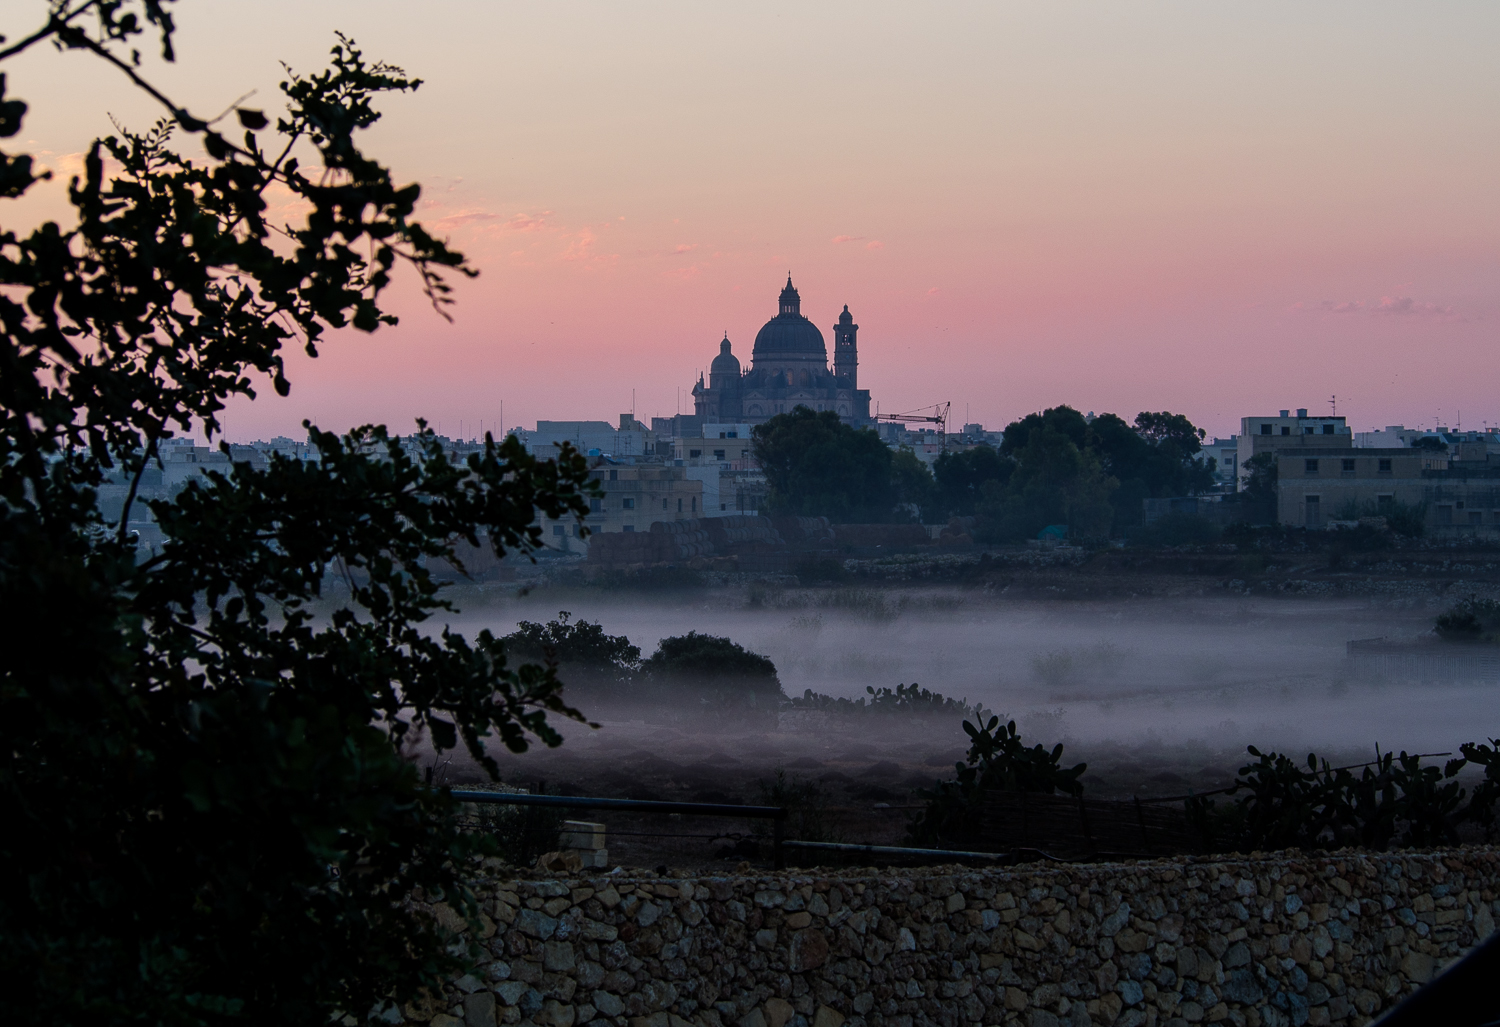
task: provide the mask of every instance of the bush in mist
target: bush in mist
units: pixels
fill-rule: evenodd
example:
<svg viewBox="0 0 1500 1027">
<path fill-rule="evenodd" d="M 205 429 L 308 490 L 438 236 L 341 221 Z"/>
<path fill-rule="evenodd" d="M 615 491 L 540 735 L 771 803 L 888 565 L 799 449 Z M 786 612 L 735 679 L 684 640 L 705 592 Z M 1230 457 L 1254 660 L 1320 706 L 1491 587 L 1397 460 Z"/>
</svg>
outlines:
<svg viewBox="0 0 1500 1027">
<path fill-rule="evenodd" d="M 544 623 L 521 621 L 515 631 L 500 640 L 507 654 L 519 660 L 542 661 L 556 664 L 564 684 L 585 689 L 628 683 L 640 666 L 642 652 L 627 637 L 608 635 L 599 623 L 584 620 L 572 621 L 570 611 L 559 611 L 558 619 Z"/>
<path fill-rule="evenodd" d="M 908 686 L 903 683 L 894 688 L 866 686 L 867 698 L 850 699 L 831 696 L 806 689 L 801 697 L 793 697 L 785 704 L 787 708 L 797 710 L 816 710 L 843 716 L 921 717 L 952 716 L 967 717 L 978 710 L 963 700 L 954 699 L 921 687 L 916 682 Z"/>
<path fill-rule="evenodd" d="M 687 635 L 662 639 L 657 650 L 640 667 L 655 697 L 661 699 L 685 698 L 705 712 L 774 714 L 784 696 L 775 665 L 768 657 L 751 652 L 729 639 L 690 631 Z"/>
<path fill-rule="evenodd" d="M 463 746 L 493 777 L 498 768 L 483 746 L 493 738 L 515 750 L 561 740 L 547 714 L 571 715 L 548 668 L 510 665 L 498 638 L 427 631 L 431 616 L 450 609 L 428 564 L 461 565 L 458 544 L 527 553 L 542 545 L 539 518 L 585 517 L 592 489 L 585 460 L 565 447 L 557 462 L 537 462 L 512 438 L 456 463 L 429 430 L 403 441 L 374 426 L 340 437 L 308 427 L 317 460 L 227 465 L 148 505 L 166 541 L 139 552 L 129 527 L 139 488 L 174 435 L 220 434 L 219 412 L 267 385 L 286 396 L 284 344 L 315 356 L 330 331 L 395 323 L 378 305 L 397 264 L 405 264 L 439 309 L 449 301 L 443 271 L 473 271 L 413 220 L 420 195 L 359 149 L 358 132 L 377 122 L 376 96 L 418 87 L 400 68 L 370 63 L 341 37 L 326 73 L 288 78 L 274 128 L 261 110 L 227 111 L 216 127 L 172 105 L 152 128 L 95 141 L 65 194 L 77 223 L 2 234 L 0 321 L 7 349 L 0 367 L 0 732 L 0 866 L 0 1019 L 7 1023 L 324 1024 L 405 1001 L 463 968 L 464 944 L 404 900 L 419 890 L 478 922 L 466 870 L 487 843 L 458 829 L 451 795 L 424 783 L 403 748 L 422 735 L 439 751 Z M 116 70 L 147 74 L 130 51 L 150 29 L 171 60 L 173 19 L 155 0 L 46 5 L 44 26 L 12 44 L 4 56 L 51 47 L 108 58 Z M 19 197 L 36 181 L 30 156 L 0 155 L 0 196 Z M 0 101 L 0 137 L 19 134 L 26 103 Z M 112 479 L 131 483 L 103 510 L 98 494 Z M 335 574 L 345 586 L 335 602 L 322 591 Z"/>
<path fill-rule="evenodd" d="M 1434 633 L 1445 641 L 1500 642 L 1500 603 L 1471 596 L 1458 602 L 1435 619 Z"/>
</svg>

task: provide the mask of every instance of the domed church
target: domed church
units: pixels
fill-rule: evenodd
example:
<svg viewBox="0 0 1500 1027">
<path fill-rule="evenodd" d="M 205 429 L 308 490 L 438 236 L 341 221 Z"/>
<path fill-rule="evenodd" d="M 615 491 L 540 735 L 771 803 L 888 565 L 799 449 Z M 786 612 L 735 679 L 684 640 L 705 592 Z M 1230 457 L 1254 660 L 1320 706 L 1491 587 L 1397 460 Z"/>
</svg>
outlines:
<svg viewBox="0 0 1500 1027">
<path fill-rule="evenodd" d="M 871 425 L 869 391 L 857 389 L 857 330 L 846 304 L 834 327 L 835 355 L 831 373 L 824 338 L 818 327 L 800 312 L 800 297 L 790 277 L 780 295 L 778 314 L 762 326 L 755 339 L 750 370 L 742 371 L 726 334 L 711 365 L 706 388 L 702 375 L 693 390 L 696 413 L 707 423 L 760 423 L 802 405 L 817 411 L 832 410 L 846 423 L 858 427 Z"/>
</svg>

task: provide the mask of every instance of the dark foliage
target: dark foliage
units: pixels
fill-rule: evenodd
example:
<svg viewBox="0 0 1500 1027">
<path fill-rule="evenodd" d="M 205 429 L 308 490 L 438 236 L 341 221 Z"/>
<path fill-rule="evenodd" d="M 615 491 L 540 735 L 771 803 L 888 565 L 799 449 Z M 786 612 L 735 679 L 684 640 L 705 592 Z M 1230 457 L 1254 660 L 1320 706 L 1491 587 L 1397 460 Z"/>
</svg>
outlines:
<svg viewBox="0 0 1500 1027">
<path fill-rule="evenodd" d="M 781 807 L 788 812 L 784 829 L 786 837 L 806 841 L 837 841 L 830 834 L 827 813 L 831 798 L 818 782 L 794 775 L 788 776 L 783 768 L 777 768 L 770 781 L 761 780 L 757 782 L 760 805 Z M 754 828 L 756 834 L 763 836 L 770 832 L 765 821 L 756 821 Z"/>
<path fill-rule="evenodd" d="M 816 412 L 801 405 L 789 413 L 777 415 L 753 430 L 754 448 L 768 481 L 770 508 L 781 515 L 824 516 L 837 523 L 878 523 L 893 520 L 899 496 L 892 475 L 893 454 L 873 431 L 855 429 L 841 422 L 834 411 Z"/>
<path fill-rule="evenodd" d="M 938 501 L 944 513 L 956 516 L 971 516 L 981 500 L 983 486 L 991 480 L 1006 485 L 1015 466 L 1014 460 L 1002 458 L 998 451 L 988 445 L 981 445 L 965 451 L 940 455 L 934 465 L 933 472 L 938 493 Z"/>
<path fill-rule="evenodd" d="M 329 328 L 372 330 L 394 321 L 377 303 L 398 262 L 415 271 L 438 309 L 449 301 L 443 271 L 471 274 L 459 256 L 411 220 L 420 194 L 359 150 L 355 133 L 375 123 L 374 97 L 420 84 L 340 39 L 328 70 L 283 83 L 286 111 L 271 129 L 260 111 L 239 110 L 237 140 L 168 100 L 142 79 L 131 39 L 150 27 L 170 61 L 173 21 L 160 2 L 51 4 L 43 29 L 0 52 L 2 60 L 41 42 L 96 55 L 164 104 L 170 121 L 96 142 L 68 192 L 78 223 L 0 233 L 0 648 L 0 822 L 1 1017 L 8 1023 L 330 1023 L 336 1010 L 360 1014 L 454 971 L 461 963 L 436 925 L 401 901 L 419 888 L 473 914 L 462 871 L 482 842 L 457 830 L 445 790 L 426 787 L 407 756 L 420 741 L 442 751 L 462 745 L 493 773 L 486 739 L 517 749 L 561 740 L 546 714 L 571 715 L 548 668 L 510 665 L 498 638 L 428 631 L 423 621 L 448 609 L 427 562 L 458 564 L 456 542 L 524 552 L 541 543 L 534 513 L 583 517 L 589 493 L 585 461 L 566 450 L 558 463 L 538 463 L 511 439 L 454 464 L 426 429 L 404 447 L 373 426 L 341 438 L 309 428 L 320 461 L 236 465 L 149 505 L 167 540 L 155 553 L 137 552 L 127 528 L 137 489 L 174 431 L 217 433 L 224 404 L 264 381 L 287 394 L 281 347 L 295 343 L 314 356 Z M 20 196 L 34 179 L 28 156 L 0 158 L 0 193 Z M 268 190 L 308 212 L 284 232 L 267 221 Z M 111 476 L 131 483 L 128 497 L 105 518 L 95 492 Z M 0 103 L 0 136 L 15 137 L 26 106 L 12 99 Z M 174 135 L 194 137 L 210 159 L 193 161 L 170 149 Z M 338 578 L 342 602 L 323 587 Z"/>
<path fill-rule="evenodd" d="M 1434 629 L 1435 634 L 1447 641 L 1487 642 L 1493 643 L 1500 640 L 1500 603 L 1471 596 L 1457 602 L 1448 610 L 1436 617 Z"/>
<path fill-rule="evenodd" d="M 1309 753 L 1305 766 L 1284 755 L 1261 752 L 1253 746 L 1247 750 L 1257 761 L 1241 768 L 1230 794 L 1246 793 L 1221 808 L 1210 797 L 1188 801 L 1189 814 L 1213 849 L 1225 851 L 1284 848 L 1325 849 L 1352 845 L 1381 850 L 1393 845 L 1428 846 L 1458 842 L 1457 826 L 1464 818 L 1482 819 L 1484 815 L 1473 802 L 1463 807 L 1465 790 L 1453 779 L 1467 760 L 1452 760 L 1444 767 L 1422 766 L 1419 756 L 1384 754 L 1374 764 L 1360 768 L 1333 768 Z"/>
<path fill-rule="evenodd" d="M 898 517 L 902 514 L 921 522 L 931 522 L 941 518 L 940 506 L 937 502 L 937 487 L 932 470 L 911 449 L 903 447 L 892 455 L 891 468 L 891 477 Z"/>
<path fill-rule="evenodd" d="M 641 666 L 647 692 L 654 701 L 673 703 L 684 714 L 696 713 L 738 719 L 749 717 L 756 720 L 773 718 L 783 697 L 775 665 L 770 659 L 750 651 L 726 638 L 690 632 L 686 635 L 662 639 L 658 648 Z"/>
<path fill-rule="evenodd" d="M 938 783 L 933 790 L 920 792 L 928 800 L 925 808 L 908 826 L 908 839 L 913 845 L 937 848 L 964 843 L 976 836 L 983 816 L 986 797 L 998 792 L 1025 792 L 1079 796 L 1084 791 L 1079 779 L 1086 769 L 1086 763 L 1067 768 L 1060 765 L 1064 748 L 1061 742 L 1049 750 L 1038 744 L 1028 747 L 1021 740 L 1013 720 L 1004 724 L 995 715 L 984 721 L 982 711 L 973 723 L 966 719 L 962 726 L 972 743 L 964 762 L 955 764 L 956 780 Z"/>
<path fill-rule="evenodd" d="M 819 710 L 839 715 L 921 717 L 957 715 L 964 718 L 977 711 L 964 700 L 955 699 L 924 688 L 915 683 L 908 686 L 903 683 L 894 688 L 866 686 L 867 698 L 849 699 L 831 696 L 806 689 L 801 697 L 795 697 L 787 701 L 787 708 L 797 710 Z"/>
<path fill-rule="evenodd" d="M 1025 416 L 1006 427 L 999 453 L 983 448 L 942 458 L 935 467 L 940 499 L 951 514 L 976 514 L 975 538 L 981 541 L 1015 541 L 1032 537 L 1049 524 L 1067 524 L 1072 538 L 1095 538 L 1124 531 L 1140 522 L 1143 498 L 1196 494 L 1213 485 L 1212 465 L 1198 457 L 1204 433 L 1181 415 L 1164 412 L 1141 412 L 1132 424 L 1109 412 L 1088 420 L 1072 407 L 1060 406 Z"/>
<path fill-rule="evenodd" d="M 546 623 L 520 621 L 515 631 L 500 640 L 507 654 L 518 660 L 539 661 L 561 668 L 571 689 L 586 691 L 628 684 L 640 665 L 640 649 L 625 636 L 613 636 L 606 633 L 601 624 L 584 620 L 572 621 L 569 611 L 560 611 L 557 619 Z"/>
</svg>

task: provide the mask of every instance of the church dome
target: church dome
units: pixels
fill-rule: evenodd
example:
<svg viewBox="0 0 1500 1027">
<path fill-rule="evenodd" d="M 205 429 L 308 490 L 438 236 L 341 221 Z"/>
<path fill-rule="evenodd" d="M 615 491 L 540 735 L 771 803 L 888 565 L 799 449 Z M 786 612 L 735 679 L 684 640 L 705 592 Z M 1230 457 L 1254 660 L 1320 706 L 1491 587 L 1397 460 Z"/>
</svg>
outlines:
<svg viewBox="0 0 1500 1027">
<path fill-rule="evenodd" d="M 827 351 L 821 331 L 809 320 L 800 314 L 800 297 L 789 276 L 787 284 L 780 297 L 779 313 L 762 327 L 756 336 L 752 357 L 755 362 L 786 357 L 804 359 L 815 358 L 827 363 Z"/>
<path fill-rule="evenodd" d="M 721 375 L 732 376 L 737 379 L 741 373 L 741 364 L 731 351 L 731 344 L 726 335 L 722 341 L 719 355 L 712 360 L 710 367 L 710 376 L 717 377 Z"/>
</svg>

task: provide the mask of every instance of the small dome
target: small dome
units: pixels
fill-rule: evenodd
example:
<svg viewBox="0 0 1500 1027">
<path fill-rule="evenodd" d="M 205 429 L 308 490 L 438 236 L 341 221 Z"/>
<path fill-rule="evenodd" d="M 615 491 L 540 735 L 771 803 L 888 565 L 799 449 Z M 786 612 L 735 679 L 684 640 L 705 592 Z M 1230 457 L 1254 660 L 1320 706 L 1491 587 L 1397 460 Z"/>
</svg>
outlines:
<svg viewBox="0 0 1500 1027">
<path fill-rule="evenodd" d="M 719 355 L 712 360 L 710 367 L 710 375 L 714 377 L 722 375 L 730 375 L 738 378 L 741 373 L 741 366 L 738 360 L 731 352 L 731 344 L 727 336 L 722 340 Z"/>
</svg>

